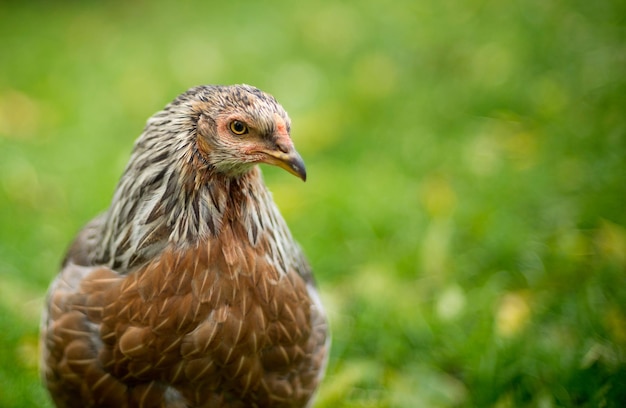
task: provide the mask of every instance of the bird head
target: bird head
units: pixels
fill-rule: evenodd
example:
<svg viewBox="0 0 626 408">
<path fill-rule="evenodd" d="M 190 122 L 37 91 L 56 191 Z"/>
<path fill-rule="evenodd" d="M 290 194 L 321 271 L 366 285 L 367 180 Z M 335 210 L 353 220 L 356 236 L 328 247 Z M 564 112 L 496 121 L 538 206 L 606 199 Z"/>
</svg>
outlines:
<svg viewBox="0 0 626 408">
<path fill-rule="evenodd" d="M 194 88 L 196 93 L 191 99 L 191 105 L 197 119 L 196 130 L 196 143 L 198 152 L 206 162 L 219 172 L 234 176 L 245 173 L 255 164 L 262 163 L 277 166 L 306 181 L 306 170 L 303 160 L 293 145 L 290 135 L 290 119 L 281 105 L 270 95 L 248 85 L 235 85 L 233 86 L 215 86 Z"/>
<path fill-rule="evenodd" d="M 162 249 L 166 242 L 183 242 L 218 233 L 226 210 L 239 211 L 246 205 L 240 203 L 245 194 L 238 194 L 244 190 L 263 194 L 264 186 L 258 171 L 252 171 L 256 164 L 265 163 L 280 167 L 306 181 L 305 165 L 290 139 L 290 119 L 285 111 L 272 96 L 248 85 L 228 86 L 200 86 L 192 88 L 180 95 L 149 119 L 142 133 L 136 141 L 129 161 L 116 188 L 110 209 L 107 213 L 103 234 L 106 240 L 96 257 L 102 261 L 128 267 L 139 262 L 126 256 L 131 252 L 143 256 L 152 251 Z"/>
</svg>

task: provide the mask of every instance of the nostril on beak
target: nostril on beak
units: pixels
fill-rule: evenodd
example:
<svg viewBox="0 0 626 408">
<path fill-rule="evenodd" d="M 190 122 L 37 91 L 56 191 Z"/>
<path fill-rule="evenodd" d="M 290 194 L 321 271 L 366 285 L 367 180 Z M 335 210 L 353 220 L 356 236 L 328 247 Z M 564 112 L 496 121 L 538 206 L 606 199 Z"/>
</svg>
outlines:
<svg viewBox="0 0 626 408">
<path fill-rule="evenodd" d="M 284 153 L 288 153 L 291 149 L 291 144 L 287 141 L 283 139 L 280 139 L 276 140 L 276 145 L 279 150 Z"/>
</svg>

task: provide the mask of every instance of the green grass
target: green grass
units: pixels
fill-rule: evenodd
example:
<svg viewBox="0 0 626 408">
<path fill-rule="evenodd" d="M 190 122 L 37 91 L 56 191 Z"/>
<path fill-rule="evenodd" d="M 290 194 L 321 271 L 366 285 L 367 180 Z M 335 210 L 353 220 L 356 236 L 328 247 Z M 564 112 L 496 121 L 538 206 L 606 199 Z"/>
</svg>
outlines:
<svg viewBox="0 0 626 408">
<path fill-rule="evenodd" d="M 1 4 L 0 14 L 0 407 L 50 406 L 37 374 L 37 331 L 42 299 L 70 240 L 83 223 L 108 206 L 116 182 L 146 119 L 185 89 L 200 83 L 251 83 L 275 95 L 292 115 L 294 141 L 306 162 L 310 179 L 305 184 L 277 169 L 264 168 L 268 184 L 292 229 L 312 261 L 332 322 L 333 346 L 328 374 L 319 394 L 317 407 L 618 407 L 626 400 L 626 7 L 622 1 L 457 1 L 325 2 L 246 2 L 216 7 L 203 2 L 66 2 L 62 5 L 36 2 Z"/>
</svg>

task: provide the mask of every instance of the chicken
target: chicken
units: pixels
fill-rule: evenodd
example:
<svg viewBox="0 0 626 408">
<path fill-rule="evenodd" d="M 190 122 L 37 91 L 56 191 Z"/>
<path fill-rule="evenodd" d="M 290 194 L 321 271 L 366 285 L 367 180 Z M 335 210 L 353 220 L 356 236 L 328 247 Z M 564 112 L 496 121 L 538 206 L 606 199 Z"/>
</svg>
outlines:
<svg viewBox="0 0 626 408">
<path fill-rule="evenodd" d="M 198 86 L 187 91 L 149 119 L 132 152 L 131 158 L 118 184 L 108 210 L 88 223 L 70 246 L 59 273 L 49 288 L 41 329 L 41 374 L 54 402 L 59 407 L 309 407 L 324 373 L 329 349 L 328 323 L 306 258 L 290 232 L 263 181 L 258 162 L 277 166 L 306 181 L 306 169 L 290 138 L 290 118 L 272 96 L 248 85 L 228 86 Z"/>
</svg>

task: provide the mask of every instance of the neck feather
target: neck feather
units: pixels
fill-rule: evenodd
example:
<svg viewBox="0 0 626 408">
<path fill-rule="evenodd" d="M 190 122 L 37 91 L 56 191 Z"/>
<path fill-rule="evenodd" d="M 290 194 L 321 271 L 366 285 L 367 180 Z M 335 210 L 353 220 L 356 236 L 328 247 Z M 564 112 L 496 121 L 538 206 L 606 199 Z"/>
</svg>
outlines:
<svg viewBox="0 0 626 408">
<path fill-rule="evenodd" d="M 286 265 L 288 252 L 295 244 L 285 223 L 262 180 L 260 170 L 255 166 L 248 172 L 236 177 L 228 176 L 215 171 L 197 152 L 187 135 L 178 135 L 168 140 L 188 140 L 185 145 L 163 147 L 151 145 L 149 138 L 143 137 L 138 140 L 128 165 L 116 189 L 112 203 L 105 217 L 100 234 L 100 243 L 96 252 L 96 261 L 108 265 L 121 273 L 126 273 L 157 255 L 167 246 L 183 249 L 208 240 L 224 241 L 219 239 L 224 230 L 233 235 L 237 245 L 259 246 L 260 241 L 282 265 Z"/>
</svg>

